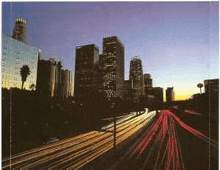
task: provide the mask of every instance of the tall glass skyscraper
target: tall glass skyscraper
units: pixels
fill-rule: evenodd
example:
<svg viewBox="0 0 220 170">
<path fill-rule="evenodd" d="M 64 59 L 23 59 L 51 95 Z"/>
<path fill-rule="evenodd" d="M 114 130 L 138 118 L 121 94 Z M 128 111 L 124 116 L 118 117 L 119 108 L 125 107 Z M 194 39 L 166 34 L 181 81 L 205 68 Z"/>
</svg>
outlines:
<svg viewBox="0 0 220 170">
<path fill-rule="evenodd" d="M 134 97 L 138 98 L 139 96 L 144 94 L 143 81 L 143 75 L 142 64 L 141 59 L 137 56 L 133 56 L 130 62 L 130 66 L 129 79 L 131 84 L 131 88 L 133 91 L 133 93 Z"/>
<path fill-rule="evenodd" d="M 76 48 L 75 67 L 75 76 L 74 95 L 78 97 L 84 96 L 84 97 L 90 92 L 98 85 L 96 73 L 98 71 L 96 68 L 97 63 L 98 65 L 99 55 L 99 48 L 94 44 L 88 44 L 90 45 L 78 46 Z"/>
<path fill-rule="evenodd" d="M 106 94 L 108 99 L 111 99 L 117 97 L 122 97 L 123 92 L 124 74 L 124 46 L 117 36 L 111 36 L 113 37 L 109 37 L 103 38 L 103 55 L 100 55 L 100 60 L 99 58 L 100 64 L 100 68 L 102 83 L 102 91 Z"/>
<path fill-rule="evenodd" d="M 30 70 L 30 74 L 24 84 L 24 89 L 29 90 L 30 90 L 29 86 L 33 84 L 36 86 L 37 71 L 37 67 L 39 52 L 39 48 L 28 45 L 20 41 L 14 39 L 4 35 L 2 37 L 2 64 L 1 62 L 2 70 L 2 87 L 8 89 L 12 87 L 21 88 L 22 83 L 21 78 L 20 72 L 20 68 L 25 65 L 29 65 L 28 66 Z"/>
</svg>

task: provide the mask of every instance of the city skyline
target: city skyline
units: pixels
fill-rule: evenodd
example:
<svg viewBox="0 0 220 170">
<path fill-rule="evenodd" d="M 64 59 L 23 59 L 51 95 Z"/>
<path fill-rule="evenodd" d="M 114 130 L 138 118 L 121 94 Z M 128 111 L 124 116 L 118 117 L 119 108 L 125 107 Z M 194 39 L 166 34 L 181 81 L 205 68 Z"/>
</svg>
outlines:
<svg viewBox="0 0 220 170">
<path fill-rule="evenodd" d="M 196 85 L 206 79 L 211 79 L 218 78 L 219 65 L 218 58 L 219 55 L 218 46 L 218 2 L 150 2 L 112 3 L 100 2 L 84 3 L 80 2 L 66 3 L 3 3 L 3 34 L 11 36 L 15 23 L 16 17 L 21 17 L 27 20 L 28 30 L 27 42 L 41 49 L 45 59 L 54 58 L 61 59 L 65 69 L 71 69 L 74 73 L 75 67 L 75 47 L 88 44 L 98 44 L 100 55 L 102 52 L 102 38 L 106 36 L 118 36 L 125 47 L 125 79 L 129 78 L 129 63 L 134 54 L 138 55 L 143 63 L 143 73 L 150 73 L 153 80 L 153 86 L 158 86 L 164 89 L 174 86 L 175 100 L 187 99 L 199 91 Z"/>
</svg>

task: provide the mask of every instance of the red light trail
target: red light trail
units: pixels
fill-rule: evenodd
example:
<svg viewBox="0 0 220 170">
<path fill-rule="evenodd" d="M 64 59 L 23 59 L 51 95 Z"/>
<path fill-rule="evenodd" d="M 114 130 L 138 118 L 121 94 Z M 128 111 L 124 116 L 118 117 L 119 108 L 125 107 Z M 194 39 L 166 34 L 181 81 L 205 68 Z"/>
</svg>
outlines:
<svg viewBox="0 0 220 170">
<path fill-rule="evenodd" d="M 137 158 L 141 158 L 140 157 L 147 148 L 148 147 L 151 149 L 149 150 L 147 158 L 142 169 L 145 169 L 146 166 L 150 156 L 153 151 L 153 149 L 157 148 L 159 148 L 155 146 L 159 146 L 160 149 L 159 149 L 155 165 L 154 166 L 154 170 L 160 169 L 169 170 L 180 170 L 185 169 L 183 160 L 179 141 L 177 132 L 176 131 L 176 124 L 181 125 L 179 126 L 183 128 L 195 136 L 207 142 L 211 142 L 209 143 L 218 149 L 218 143 L 212 140 L 197 130 L 189 126 L 182 121 L 174 114 L 169 110 L 163 110 L 159 113 L 159 117 L 149 130 L 145 137 L 143 138 L 139 144 L 135 146 L 133 152 L 130 156 L 130 158 L 134 156 Z M 195 112 L 190 110 L 186 110 L 185 112 L 192 114 L 199 114 Z M 161 154 L 161 148 L 163 147 L 165 152 L 162 156 Z"/>
<path fill-rule="evenodd" d="M 188 114 L 201 115 L 201 114 L 191 110 L 187 109 L 186 108 L 185 113 Z"/>
</svg>

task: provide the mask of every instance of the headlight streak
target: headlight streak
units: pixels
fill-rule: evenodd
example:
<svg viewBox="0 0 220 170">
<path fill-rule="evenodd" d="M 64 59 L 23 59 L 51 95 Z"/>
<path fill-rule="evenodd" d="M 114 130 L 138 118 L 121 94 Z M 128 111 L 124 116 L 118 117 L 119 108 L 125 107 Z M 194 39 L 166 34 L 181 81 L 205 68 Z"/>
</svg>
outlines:
<svg viewBox="0 0 220 170">
<path fill-rule="evenodd" d="M 82 167 L 89 162 L 95 159 L 104 153 L 113 148 L 113 147 L 112 143 L 106 150 L 105 149 L 103 153 L 103 150 L 101 150 L 95 155 L 93 157 L 91 156 L 83 161 L 73 165 L 74 166 L 72 166 L 67 169 L 72 169 L 76 170 Z M 146 123 L 141 122 L 143 123 L 141 124 L 140 124 L 134 128 L 136 129 L 131 132 L 131 131 L 127 132 L 130 134 L 129 136 L 133 134 L 142 127 L 144 126 L 145 126 Z M 123 134 L 119 139 L 118 137 L 120 136 L 117 136 L 117 145 L 126 139 L 127 139 L 127 134 Z M 141 127 L 139 127 L 140 125 Z"/>
<path fill-rule="evenodd" d="M 123 157 L 122 157 L 115 163 L 114 164 L 109 170 L 113 170 L 117 168 L 116 167 L 120 164 L 119 163 L 125 159 L 127 156 L 129 160 L 131 157 L 129 157 L 129 155 L 131 156 L 132 151 L 133 153 L 133 148 L 143 139 L 141 138 L 134 141 L 136 142 L 133 144 L 132 145 L 128 150 Z M 152 124 L 149 126 L 143 126 L 145 127 L 145 131 L 143 128 L 143 131 L 140 132 L 143 133 L 143 137 L 144 136 L 148 133 L 149 129 L 152 129 L 150 128 L 154 125 Z M 154 117 L 155 117 L 156 113 L 156 111 L 155 111 L 148 113 L 152 115 L 149 117 L 151 119 L 149 123 L 152 122 Z"/>
<path fill-rule="evenodd" d="M 124 129 L 128 127 L 128 125 L 129 127 L 131 123 L 132 124 L 140 120 L 141 119 L 143 118 L 141 117 L 135 117 L 137 118 L 133 119 L 127 121 L 122 124 L 119 124 L 117 127 L 117 131 L 123 130 Z M 112 127 L 111 127 L 106 130 L 113 131 L 114 128 Z"/>
<path fill-rule="evenodd" d="M 83 134 L 67 139 L 61 141 L 48 145 L 47 145 L 40 147 L 36 148 L 20 153 L 13 156 L 11 157 L 13 158 L 5 158 L 3 161 L 3 162 L 10 161 L 8 160 L 18 158 L 25 155 L 29 155 L 29 154 L 41 151 L 41 150 L 50 148 L 56 146 L 60 145 L 64 143 L 72 141 L 80 138 L 83 137 L 96 133 L 98 132 L 96 131 L 93 131 Z"/>
<path fill-rule="evenodd" d="M 51 162 L 47 167 L 51 169 L 58 167 L 51 165 L 56 165 L 60 166 L 62 162 L 67 162 L 77 158 L 81 167 L 88 163 L 88 160 L 92 160 L 104 153 L 113 148 L 112 139 L 112 133 L 106 132 L 101 132 L 93 131 L 88 133 L 84 134 L 68 139 L 63 140 L 52 144 L 30 150 L 16 155 L 12 157 L 13 164 L 8 166 L 7 161 L 11 159 L 5 159 L 3 168 L 5 169 L 11 166 L 15 169 L 36 169 L 36 167 L 40 167 L 42 169 L 47 163 Z M 128 121 L 124 121 L 118 125 L 117 134 L 117 145 L 119 144 L 137 131 L 144 126 L 149 123 L 156 114 L 157 113 L 149 113 L 147 114 L 143 114 Z M 113 130 L 113 128 L 109 128 L 109 130 Z M 91 157 L 91 159 L 87 159 Z M 83 160 L 82 155 L 84 158 Z"/>
<path fill-rule="evenodd" d="M 87 133 L 79 135 L 75 137 L 61 141 L 48 145 L 40 147 L 30 150 L 23 152 L 12 157 L 11 160 L 12 164 L 8 166 L 10 158 L 7 158 L 3 160 L 3 168 L 8 168 L 9 166 L 13 166 L 23 162 L 26 161 L 33 159 L 40 155 L 42 155 L 49 154 L 52 149 L 53 152 L 54 148 L 59 146 L 67 144 L 65 143 L 76 141 L 81 139 L 79 138 L 84 138 L 85 136 L 85 141 L 89 135 L 92 135 L 97 133 L 96 131 L 92 131 Z"/>
<path fill-rule="evenodd" d="M 17 158 L 17 160 L 15 159 L 11 165 L 2 166 L 4 167 L 2 168 L 6 168 L 17 165 L 21 163 L 29 161 L 34 159 L 36 162 L 36 159 L 39 159 L 44 156 L 49 155 L 58 151 L 59 150 L 60 152 L 60 150 L 69 148 L 88 140 L 89 139 L 94 138 L 98 135 L 100 135 L 99 133 L 95 132 L 91 133 L 88 133 L 93 136 L 85 135 L 78 135 L 83 137 L 84 138 L 80 139 L 78 137 L 71 140 L 67 139 L 68 142 L 67 142 L 64 140 L 63 142 L 59 142 L 59 144 L 50 144 L 54 147 L 48 146 L 49 147 L 44 147 L 43 146 L 44 150 L 40 147 L 41 148 L 37 148 L 41 151 L 36 151 L 31 155 L 23 157 Z M 72 143 L 73 142 L 75 143 Z"/>
<path fill-rule="evenodd" d="M 135 125 L 133 125 L 137 127 L 136 128 L 135 131 L 131 132 L 130 130 L 131 129 L 134 127 L 130 127 L 130 129 L 126 130 L 131 133 L 129 136 L 136 132 L 136 131 L 140 129 L 140 127 L 139 127 Z M 118 136 L 122 134 L 125 132 L 122 132 L 118 134 L 117 133 L 117 146 L 119 143 L 121 138 L 118 138 L 119 137 L 121 136 Z M 127 136 L 127 134 L 122 135 L 124 136 L 124 139 L 123 140 L 127 139 L 128 134 Z M 143 122 L 142 124 L 139 124 L 139 126 L 143 126 Z M 111 145 L 109 149 L 110 149 L 114 146 Z M 75 166 L 70 168 L 74 168 L 74 170 L 76 165 L 72 165 Z M 95 156 L 94 160 L 96 158 Z M 111 138 L 111 140 L 112 140 L 112 139 Z M 107 150 L 106 149 L 106 151 L 107 151 Z M 87 163 L 87 162 L 86 161 L 86 163 Z M 83 163 L 83 165 L 84 165 L 84 164 Z"/>
<path fill-rule="evenodd" d="M 116 122 L 117 126 L 118 125 L 125 122 L 125 121 L 129 121 L 127 120 L 131 119 L 135 117 L 135 115 L 131 114 L 127 116 L 126 116 L 123 118 L 118 119 Z M 111 123 L 107 125 L 103 127 L 102 126 L 102 130 L 110 128 L 114 126 L 114 125 L 115 124 Z"/>
<path fill-rule="evenodd" d="M 72 147 L 68 149 L 63 150 L 65 151 L 58 152 L 58 153 L 54 155 L 55 154 L 45 157 L 44 158 L 34 162 L 32 164 L 28 164 L 28 166 L 21 168 L 28 169 L 33 168 L 38 165 L 47 163 L 47 162 L 52 160 L 56 158 L 64 156 L 72 152 L 79 150 L 76 154 L 76 157 L 81 155 L 87 152 L 88 151 L 81 150 L 83 149 L 87 149 L 84 147 L 86 147 L 92 143 L 94 142 L 101 141 L 101 140 L 106 138 L 110 136 L 110 134 L 104 133 L 100 133 L 98 137 L 99 138 L 92 139 L 92 141 L 88 141 L 83 144 L 83 145 L 75 147 L 75 146 Z"/>
</svg>

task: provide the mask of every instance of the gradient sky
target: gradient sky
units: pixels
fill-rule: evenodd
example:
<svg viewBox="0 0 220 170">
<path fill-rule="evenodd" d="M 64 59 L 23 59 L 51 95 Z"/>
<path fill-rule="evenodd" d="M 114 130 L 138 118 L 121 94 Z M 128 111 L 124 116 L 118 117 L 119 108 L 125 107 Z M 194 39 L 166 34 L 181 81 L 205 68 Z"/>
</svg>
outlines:
<svg viewBox="0 0 220 170">
<path fill-rule="evenodd" d="M 102 40 L 104 36 L 118 36 L 125 46 L 125 79 L 129 78 L 129 64 L 130 60 L 134 54 L 138 55 L 142 60 L 143 66 L 143 71 L 152 75 L 154 87 L 164 87 L 164 94 L 167 87 L 174 86 L 175 96 L 175 100 L 188 99 L 193 93 L 199 93 L 199 89 L 195 86 L 201 82 L 202 84 L 205 79 L 219 78 L 219 2 L 120 2 L 87 2 L 45 3 L 24 2 L 18 3 L 14 2 L 8 3 L 2 3 L 2 26 L 3 34 L 11 36 L 16 18 L 21 17 L 27 20 L 28 26 L 28 37 L 27 42 L 31 45 L 38 47 L 42 50 L 42 58 L 47 59 L 52 57 L 62 61 L 65 69 L 75 70 L 75 46 L 84 45 L 94 43 L 99 47 L 100 55 L 102 52 Z"/>
</svg>

